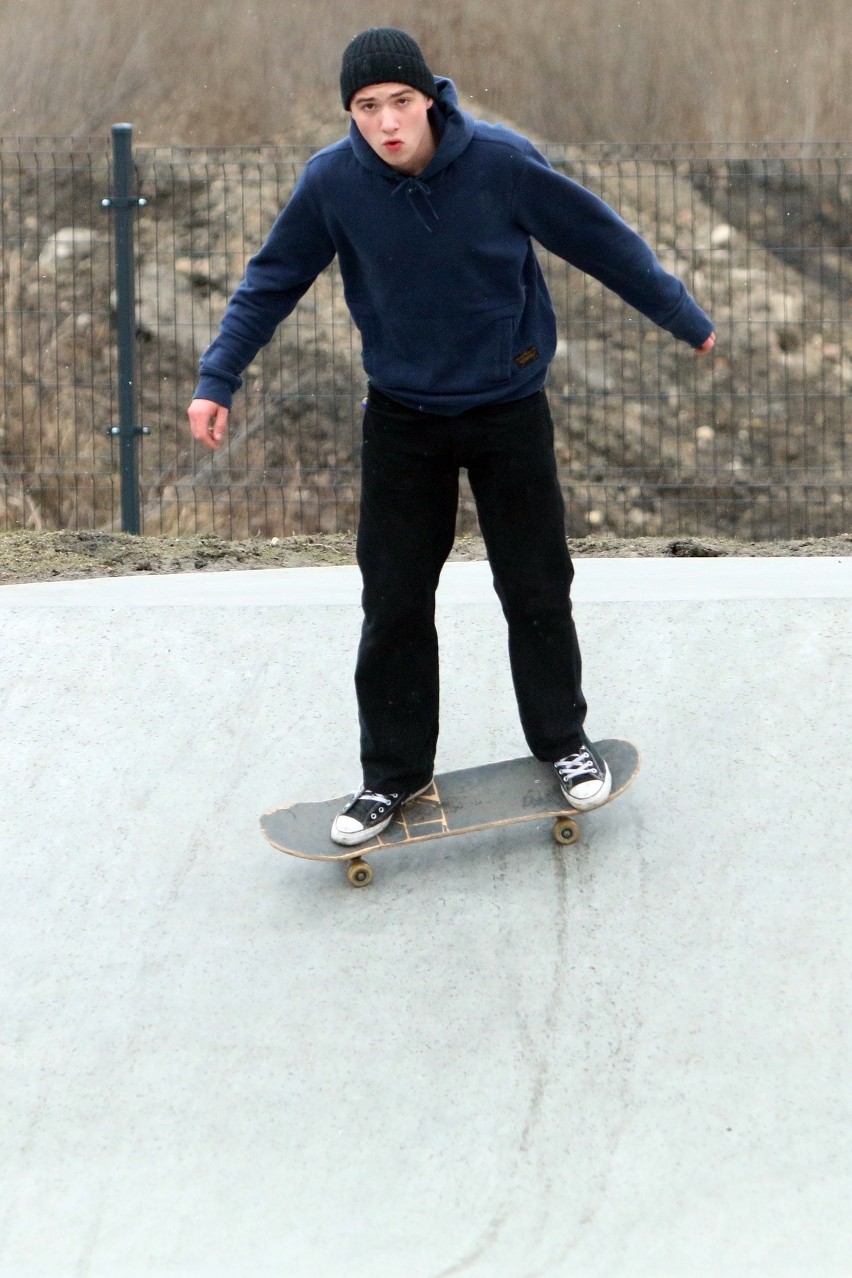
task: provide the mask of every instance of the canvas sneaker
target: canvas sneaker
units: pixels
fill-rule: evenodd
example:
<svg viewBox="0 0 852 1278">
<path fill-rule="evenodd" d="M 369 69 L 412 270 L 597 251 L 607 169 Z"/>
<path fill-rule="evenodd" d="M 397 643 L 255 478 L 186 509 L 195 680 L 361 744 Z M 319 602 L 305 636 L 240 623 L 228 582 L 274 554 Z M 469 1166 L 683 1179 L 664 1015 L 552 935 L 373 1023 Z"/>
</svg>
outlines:
<svg viewBox="0 0 852 1278">
<path fill-rule="evenodd" d="M 556 761 L 553 766 L 557 775 L 562 793 L 571 806 L 579 811 L 590 810 L 606 802 L 611 792 L 612 780 L 608 765 L 589 740 L 585 738 L 583 745 L 577 750 Z"/>
<path fill-rule="evenodd" d="M 376 836 L 388 827 L 399 809 L 404 803 L 426 792 L 432 785 L 431 779 L 427 784 L 412 792 L 396 792 L 385 794 L 361 787 L 335 818 L 331 830 L 331 839 L 342 846 L 355 846 Z"/>
</svg>

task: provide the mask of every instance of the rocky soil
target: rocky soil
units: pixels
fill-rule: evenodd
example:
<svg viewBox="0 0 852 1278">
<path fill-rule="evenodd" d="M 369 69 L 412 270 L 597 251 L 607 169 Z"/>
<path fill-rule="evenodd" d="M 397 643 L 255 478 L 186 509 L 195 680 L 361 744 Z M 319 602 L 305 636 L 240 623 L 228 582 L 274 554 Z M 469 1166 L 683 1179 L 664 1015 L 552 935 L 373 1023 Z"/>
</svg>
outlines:
<svg viewBox="0 0 852 1278">
<path fill-rule="evenodd" d="M 139 537 L 121 533 L 20 531 L 0 534 L 0 584 L 143 574 L 173 574 L 206 570 L 218 571 L 349 564 L 355 563 L 355 540 L 352 533 L 229 541 L 210 534 L 181 537 Z M 629 557 L 828 556 L 852 556 L 852 534 L 832 538 L 763 542 L 749 542 L 716 538 L 650 538 L 626 539 L 610 536 L 568 540 L 572 556 Z M 481 537 L 459 537 L 450 558 L 456 560 L 481 560 L 486 557 Z"/>
</svg>

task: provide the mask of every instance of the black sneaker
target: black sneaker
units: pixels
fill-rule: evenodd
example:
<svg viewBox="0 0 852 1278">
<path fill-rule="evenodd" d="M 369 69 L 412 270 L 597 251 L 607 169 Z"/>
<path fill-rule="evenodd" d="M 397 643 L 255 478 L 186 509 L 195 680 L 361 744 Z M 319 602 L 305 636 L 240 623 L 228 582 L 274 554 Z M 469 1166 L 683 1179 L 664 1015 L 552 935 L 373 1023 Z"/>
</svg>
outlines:
<svg viewBox="0 0 852 1278">
<path fill-rule="evenodd" d="M 555 762 L 554 766 L 562 793 L 571 806 L 579 811 L 590 810 L 606 802 L 611 793 L 612 781 L 609 766 L 586 737 L 584 744 L 576 751 Z"/>
<path fill-rule="evenodd" d="M 355 846 L 378 835 L 388 827 L 402 804 L 424 793 L 433 785 L 431 780 L 415 792 L 399 792 L 384 794 L 361 787 L 336 817 L 331 827 L 331 839 L 336 843 L 346 846 Z"/>
</svg>

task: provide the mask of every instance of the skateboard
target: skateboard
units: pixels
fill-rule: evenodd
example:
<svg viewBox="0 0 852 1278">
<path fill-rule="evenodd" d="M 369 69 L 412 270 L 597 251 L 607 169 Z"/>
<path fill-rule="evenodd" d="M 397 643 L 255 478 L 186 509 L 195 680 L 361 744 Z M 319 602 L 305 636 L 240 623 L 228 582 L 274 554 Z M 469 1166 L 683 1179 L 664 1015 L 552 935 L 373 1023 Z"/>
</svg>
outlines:
<svg viewBox="0 0 852 1278">
<path fill-rule="evenodd" d="M 334 818 L 348 800 L 348 795 L 321 802 L 306 802 L 285 806 L 266 813 L 259 822 L 264 836 L 278 851 L 306 860 L 349 862 L 346 873 L 351 886 L 363 887 L 373 879 L 372 868 L 365 858 L 376 851 L 405 847 L 428 840 L 504 827 L 532 820 L 553 818 L 552 836 L 559 845 L 572 845 L 581 837 L 580 821 L 588 814 L 573 809 L 562 795 L 551 764 L 524 757 L 437 775 L 428 791 L 403 805 L 388 828 L 371 840 L 353 847 L 343 847 L 331 841 L 330 830 Z M 634 780 L 640 768 L 640 753 L 632 743 L 615 738 L 594 743 L 609 765 L 612 776 L 612 790 L 607 803 L 618 797 Z"/>
</svg>

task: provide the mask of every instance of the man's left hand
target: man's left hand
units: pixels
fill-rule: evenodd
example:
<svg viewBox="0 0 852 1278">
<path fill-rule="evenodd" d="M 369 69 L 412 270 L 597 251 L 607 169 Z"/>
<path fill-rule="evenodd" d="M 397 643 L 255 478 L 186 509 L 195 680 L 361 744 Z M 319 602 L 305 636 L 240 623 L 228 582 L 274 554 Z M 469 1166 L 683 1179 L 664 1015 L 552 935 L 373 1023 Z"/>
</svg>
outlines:
<svg viewBox="0 0 852 1278">
<path fill-rule="evenodd" d="M 704 343 L 695 349 L 697 354 L 709 354 L 713 349 L 716 342 L 716 337 L 715 333 L 711 333 Z"/>
</svg>

